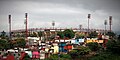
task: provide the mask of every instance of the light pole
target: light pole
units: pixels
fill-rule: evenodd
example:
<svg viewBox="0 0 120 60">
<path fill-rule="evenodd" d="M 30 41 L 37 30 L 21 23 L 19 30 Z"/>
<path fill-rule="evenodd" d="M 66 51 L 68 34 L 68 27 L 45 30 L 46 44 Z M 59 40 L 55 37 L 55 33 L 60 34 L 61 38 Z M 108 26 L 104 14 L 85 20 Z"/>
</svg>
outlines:
<svg viewBox="0 0 120 60">
<path fill-rule="evenodd" d="M 9 37 L 10 35 L 9 40 L 11 40 L 12 39 L 11 34 L 11 15 L 7 16 L 9 17 Z"/>
<path fill-rule="evenodd" d="M 54 30 L 55 22 L 56 21 L 52 21 L 52 24 Z"/>
<path fill-rule="evenodd" d="M 79 25 L 80 33 L 81 31 L 82 25 Z"/>
<path fill-rule="evenodd" d="M 25 27 L 26 31 L 25 29 L 26 35 L 26 40 L 28 36 L 28 21 L 27 17 L 28 19 L 28 15 L 29 14 L 25 13 Z"/>
<path fill-rule="evenodd" d="M 110 33 L 112 31 L 111 26 L 112 28 L 111 24 L 112 26 L 112 16 L 109 16 L 109 21 L 110 29 Z"/>
<path fill-rule="evenodd" d="M 88 14 L 88 35 L 89 33 L 89 21 L 91 17 L 91 14 Z"/>
<path fill-rule="evenodd" d="M 104 23 L 105 27 L 105 31 L 104 35 L 106 35 L 106 30 L 107 20 L 105 20 Z"/>
</svg>

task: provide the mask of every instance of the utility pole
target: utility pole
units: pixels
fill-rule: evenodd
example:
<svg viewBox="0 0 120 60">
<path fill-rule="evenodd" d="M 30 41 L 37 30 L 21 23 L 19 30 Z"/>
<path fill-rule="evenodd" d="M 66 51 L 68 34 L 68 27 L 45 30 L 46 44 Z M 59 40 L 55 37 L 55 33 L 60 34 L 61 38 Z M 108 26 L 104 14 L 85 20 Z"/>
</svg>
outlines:
<svg viewBox="0 0 120 60">
<path fill-rule="evenodd" d="M 112 24 L 112 16 L 109 16 L 109 20 L 110 30 L 111 33 L 112 29 L 111 31 Z"/>
<path fill-rule="evenodd" d="M 11 15 L 7 16 L 9 17 L 9 40 L 12 40 L 11 33 Z"/>
</svg>

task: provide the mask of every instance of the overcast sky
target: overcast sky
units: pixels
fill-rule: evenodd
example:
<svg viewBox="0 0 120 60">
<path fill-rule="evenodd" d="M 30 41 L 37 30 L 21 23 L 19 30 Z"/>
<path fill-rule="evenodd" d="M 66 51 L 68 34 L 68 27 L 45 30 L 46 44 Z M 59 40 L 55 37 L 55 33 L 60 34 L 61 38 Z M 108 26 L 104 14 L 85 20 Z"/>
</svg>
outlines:
<svg viewBox="0 0 120 60">
<path fill-rule="evenodd" d="M 2 30 L 8 31 L 8 15 L 11 14 L 12 16 L 12 30 L 20 29 L 24 29 L 25 27 L 24 28 L 25 13 L 28 13 L 28 18 L 29 28 L 46 28 L 44 27 L 48 28 L 52 27 L 52 21 L 55 21 L 55 27 L 58 28 L 67 28 L 65 27 L 72 28 L 78 28 L 80 24 L 81 24 L 83 28 L 87 28 L 87 15 L 90 14 L 91 14 L 90 24 L 90 28 L 100 29 L 104 29 L 104 20 L 107 20 L 109 22 L 108 18 L 109 16 L 113 16 L 112 25 L 112 30 L 115 32 L 120 34 L 120 0 L 0 0 L 0 31 L 4 31 Z M 107 29 L 109 29 L 109 23 L 107 26 Z"/>
</svg>

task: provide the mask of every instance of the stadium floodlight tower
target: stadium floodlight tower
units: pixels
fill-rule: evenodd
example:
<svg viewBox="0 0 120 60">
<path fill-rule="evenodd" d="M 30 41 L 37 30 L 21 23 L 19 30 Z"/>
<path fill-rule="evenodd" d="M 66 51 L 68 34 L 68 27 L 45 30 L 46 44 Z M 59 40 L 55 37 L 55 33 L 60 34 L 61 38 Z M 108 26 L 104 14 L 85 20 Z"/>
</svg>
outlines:
<svg viewBox="0 0 120 60">
<path fill-rule="evenodd" d="M 82 29 L 82 25 L 80 23 L 79 28 L 81 33 L 82 32 L 81 29 Z"/>
<path fill-rule="evenodd" d="M 52 24 L 54 30 L 55 22 L 56 21 L 52 21 Z"/>
<path fill-rule="evenodd" d="M 112 27 L 111 29 L 112 25 L 112 16 L 109 16 L 109 21 L 110 29 L 110 33 L 112 31 Z"/>
<path fill-rule="evenodd" d="M 88 14 L 88 31 L 87 31 L 89 35 L 90 30 L 89 32 L 89 21 L 91 17 L 91 14 Z"/>
<path fill-rule="evenodd" d="M 9 21 L 9 40 L 12 40 L 11 31 L 11 15 L 8 15 Z"/>
<path fill-rule="evenodd" d="M 29 40 L 27 39 L 28 35 L 28 13 L 25 13 L 25 30 L 26 36 L 26 40 Z"/>
<path fill-rule="evenodd" d="M 104 21 L 105 29 L 105 33 L 104 33 L 106 36 L 106 30 L 107 20 Z"/>
</svg>

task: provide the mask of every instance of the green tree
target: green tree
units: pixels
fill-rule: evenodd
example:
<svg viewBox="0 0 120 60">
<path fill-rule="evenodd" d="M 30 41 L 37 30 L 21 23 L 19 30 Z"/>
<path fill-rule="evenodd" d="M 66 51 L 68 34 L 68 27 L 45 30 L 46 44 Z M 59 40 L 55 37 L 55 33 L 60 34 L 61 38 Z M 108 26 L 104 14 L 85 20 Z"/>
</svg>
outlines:
<svg viewBox="0 0 120 60">
<path fill-rule="evenodd" d="M 50 40 L 53 40 L 54 39 L 56 35 L 55 34 L 51 34 L 50 38 L 49 36 Z"/>
<path fill-rule="evenodd" d="M 5 48 L 6 42 L 5 40 L 1 39 L 0 42 L 0 50 Z"/>
<path fill-rule="evenodd" d="M 118 39 L 120 42 L 120 35 L 118 35 Z"/>
<path fill-rule="evenodd" d="M 20 34 L 18 32 L 16 36 L 16 37 L 20 38 Z"/>
<path fill-rule="evenodd" d="M 0 51 L 2 49 L 6 49 L 6 50 L 10 48 L 9 43 L 6 39 L 0 39 Z"/>
<path fill-rule="evenodd" d="M 85 54 L 89 54 L 90 50 L 91 51 L 88 47 L 80 46 L 78 47 L 77 48 L 70 51 L 69 53 L 74 60 L 77 58 L 78 59 L 82 60 L 82 56 L 87 55 Z"/>
<path fill-rule="evenodd" d="M 32 32 L 34 33 L 30 34 L 30 37 L 37 37 L 37 33 L 36 32 Z"/>
<path fill-rule="evenodd" d="M 76 35 L 75 33 L 76 39 L 83 38 L 85 37 L 85 34 L 83 33 L 78 33 L 77 31 Z"/>
<path fill-rule="evenodd" d="M 42 36 L 43 36 L 43 33 L 44 32 L 40 31 L 39 30 L 38 35 L 40 37 L 40 41 Z"/>
<path fill-rule="evenodd" d="M 90 50 L 91 52 L 90 48 L 82 46 L 78 46 L 77 49 L 78 49 L 78 53 L 81 55 L 84 55 L 89 54 Z"/>
<path fill-rule="evenodd" d="M 73 31 L 74 30 L 68 29 L 67 29 L 63 31 L 65 37 L 70 38 L 70 39 L 74 37 L 75 35 Z"/>
<path fill-rule="evenodd" d="M 1 34 L 1 39 L 7 39 L 9 37 L 7 36 L 5 31 L 2 31 Z"/>
<path fill-rule="evenodd" d="M 16 39 L 17 46 L 23 48 L 26 46 L 26 42 L 25 39 L 21 38 L 17 38 L 19 39 Z"/>
<path fill-rule="evenodd" d="M 3 30 L 1 33 L 1 36 L 5 36 L 6 34 L 5 30 L 4 32 Z"/>
<path fill-rule="evenodd" d="M 90 32 L 89 37 L 91 38 L 95 38 L 99 35 L 98 34 L 95 30 L 94 32 Z"/>
<path fill-rule="evenodd" d="M 68 53 L 70 54 L 72 59 L 79 58 L 80 56 L 77 49 L 73 49 L 75 50 L 72 50 Z"/>
<path fill-rule="evenodd" d="M 60 60 L 71 60 L 71 56 L 68 54 L 60 54 Z"/>
<path fill-rule="evenodd" d="M 107 32 L 106 35 L 108 35 L 110 38 L 111 39 L 115 38 L 116 34 L 113 32 Z"/>
<path fill-rule="evenodd" d="M 50 57 L 45 59 L 46 60 L 58 60 L 58 55 L 56 54 L 52 54 L 54 55 L 50 55 Z"/>
<path fill-rule="evenodd" d="M 109 40 L 106 45 L 107 46 L 106 50 L 107 48 L 107 51 L 112 52 L 114 54 L 120 54 L 119 50 L 120 52 L 120 41 L 118 40 Z"/>
<path fill-rule="evenodd" d="M 58 31 L 57 34 L 60 38 L 61 39 L 65 38 L 64 37 L 64 33 L 62 31 Z"/>
<path fill-rule="evenodd" d="M 87 46 L 93 51 L 95 51 L 99 50 L 101 46 L 99 46 L 101 45 L 96 42 L 89 42 L 91 43 L 87 43 Z"/>
</svg>

